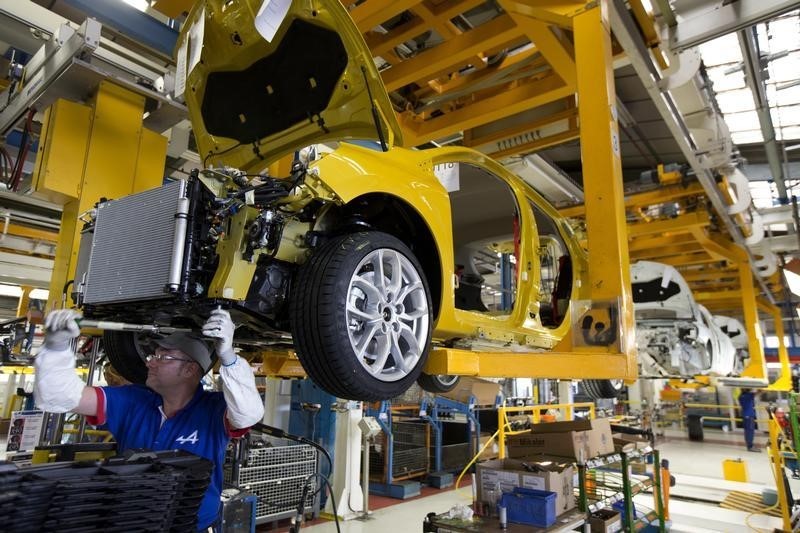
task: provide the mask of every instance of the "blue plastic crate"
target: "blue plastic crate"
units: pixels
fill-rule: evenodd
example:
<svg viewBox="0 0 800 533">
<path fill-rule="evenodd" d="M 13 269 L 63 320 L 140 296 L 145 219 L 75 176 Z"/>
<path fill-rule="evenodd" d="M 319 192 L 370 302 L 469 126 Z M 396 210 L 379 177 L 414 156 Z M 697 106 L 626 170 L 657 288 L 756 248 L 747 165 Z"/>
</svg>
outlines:
<svg viewBox="0 0 800 533">
<path fill-rule="evenodd" d="M 503 493 L 501 504 L 507 508 L 507 518 L 509 522 L 531 525 L 537 527 L 548 527 L 554 524 L 556 520 L 556 492 L 517 487 L 510 493 Z"/>
<path fill-rule="evenodd" d="M 626 520 L 626 513 L 625 504 L 624 500 L 620 500 L 612 504 L 612 508 L 620 513 L 623 524 Z M 632 503 L 633 511 L 633 519 L 637 520 L 643 517 L 643 514 L 637 510 L 635 504 Z"/>
</svg>

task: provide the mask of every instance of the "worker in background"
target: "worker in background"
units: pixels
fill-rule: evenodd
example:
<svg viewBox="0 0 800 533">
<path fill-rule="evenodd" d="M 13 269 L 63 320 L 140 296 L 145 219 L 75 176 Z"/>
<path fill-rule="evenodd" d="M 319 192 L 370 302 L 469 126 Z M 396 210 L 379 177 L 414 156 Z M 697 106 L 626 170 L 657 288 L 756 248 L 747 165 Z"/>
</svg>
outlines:
<svg viewBox="0 0 800 533">
<path fill-rule="evenodd" d="M 743 422 L 746 444 L 748 451 L 757 452 L 761 450 L 754 446 L 755 422 L 756 417 L 755 404 L 755 400 L 757 393 L 750 389 L 743 389 L 739 396 L 738 400 L 740 405 L 740 411 Z"/>
<path fill-rule="evenodd" d="M 57 413 L 72 412 L 88 416 L 87 421 L 110 431 L 116 439 L 119 453 L 136 447 L 155 451 L 181 449 L 206 458 L 214 463 L 211 482 L 198 511 L 198 531 L 216 525 L 219 516 L 225 449 L 230 438 L 244 435 L 249 427 L 262 420 L 264 408 L 255 384 L 254 374 L 248 363 L 233 352 L 234 325 L 227 310 L 214 310 L 202 328 L 202 336 L 214 339 L 216 355 L 219 359 L 222 392 L 203 391 L 200 380 L 213 367 L 215 355 L 205 338 L 193 333 L 175 333 L 158 341 L 153 354 L 147 356 L 147 385 L 129 385 L 113 387 L 88 387 L 75 372 L 75 356 L 70 348 L 72 339 L 79 335 L 78 313 L 71 310 L 60 310 L 49 313 L 45 320 L 45 342 L 35 360 L 36 377 L 34 391 L 37 406 L 45 411 Z"/>
</svg>

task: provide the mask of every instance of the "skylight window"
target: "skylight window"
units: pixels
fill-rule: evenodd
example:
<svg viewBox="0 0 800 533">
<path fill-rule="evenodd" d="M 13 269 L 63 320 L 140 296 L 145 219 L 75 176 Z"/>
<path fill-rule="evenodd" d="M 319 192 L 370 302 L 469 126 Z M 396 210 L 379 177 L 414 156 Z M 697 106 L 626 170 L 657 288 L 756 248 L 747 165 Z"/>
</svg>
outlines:
<svg viewBox="0 0 800 533">
<path fill-rule="evenodd" d="M 766 94 L 771 113 L 776 139 L 790 141 L 800 139 L 800 11 L 794 11 L 756 26 L 760 51 L 767 66 L 764 75 Z M 755 144 L 764 142 L 752 93 L 745 83 L 742 54 L 737 33 L 731 33 L 699 46 L 700 51 L 720 107 L 732 136 L 733 142 L 737 144 Z"/>
</svg>

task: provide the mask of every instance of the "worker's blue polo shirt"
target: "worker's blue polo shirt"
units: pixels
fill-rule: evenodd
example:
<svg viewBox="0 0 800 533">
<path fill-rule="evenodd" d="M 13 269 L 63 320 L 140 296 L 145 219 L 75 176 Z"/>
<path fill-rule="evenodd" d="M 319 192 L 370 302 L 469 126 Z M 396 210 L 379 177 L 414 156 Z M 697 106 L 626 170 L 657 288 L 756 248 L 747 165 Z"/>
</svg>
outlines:
<svg viewBox="0 0 800 533">
<path fill-rule="evenodd" d="M 751 392 L 742 392 L 739 397 L 739 401 L 741 409 L 741 417 L 756 417 L 755 404 L 755 394 Z"/>
<path fill-rule="evenodd" d="M 118 452 L 136 448 L 143 448 L 155 451 L 180 449 L 208 459 L 214 463 L 211 481 L 198 512 L 198 529 L 206 529 L 218 518 L 223 475 L 223 464 L 226 447 L 230 437 L 225 421 L 226 405 L 222 392 L 204 391 L 200 385 L 193 397 L 185 407 L 170 418 L 166 418 L 161 410 L 162 402 L 160 395 L 140 384 L 123 386 L 98 388 L 98 416 L 89 421 L 111 432 L 118 444 Z"/>
</svg>

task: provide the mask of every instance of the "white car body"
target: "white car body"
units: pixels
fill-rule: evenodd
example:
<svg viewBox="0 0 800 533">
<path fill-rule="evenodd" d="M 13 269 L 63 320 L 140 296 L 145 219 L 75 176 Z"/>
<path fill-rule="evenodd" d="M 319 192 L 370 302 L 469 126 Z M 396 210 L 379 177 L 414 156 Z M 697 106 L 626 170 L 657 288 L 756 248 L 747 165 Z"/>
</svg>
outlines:
<svg viewBox="0 0 800 533">
<path fill-rule="evenodd" d="M 714 315 L 714 322 L 730 339 L 736 352 L 735 373 L 740 374 L 749 359 L 749 340 L 745 326 L 737 319 L 730 317 L 718 315 Z"/>
<path fill-rule="evenodd" d="M 695 302 L 689 286 L 677 270 L 669 265 L 641 260 L 631 266 L 637 344 L 639 352 L 640 374 L 644 377 L 691 377 L 697 375 L 728 376 L 736 373 L 736 350 L 730 337 L 723 332 L 705 307 Z"/>
</svg>

